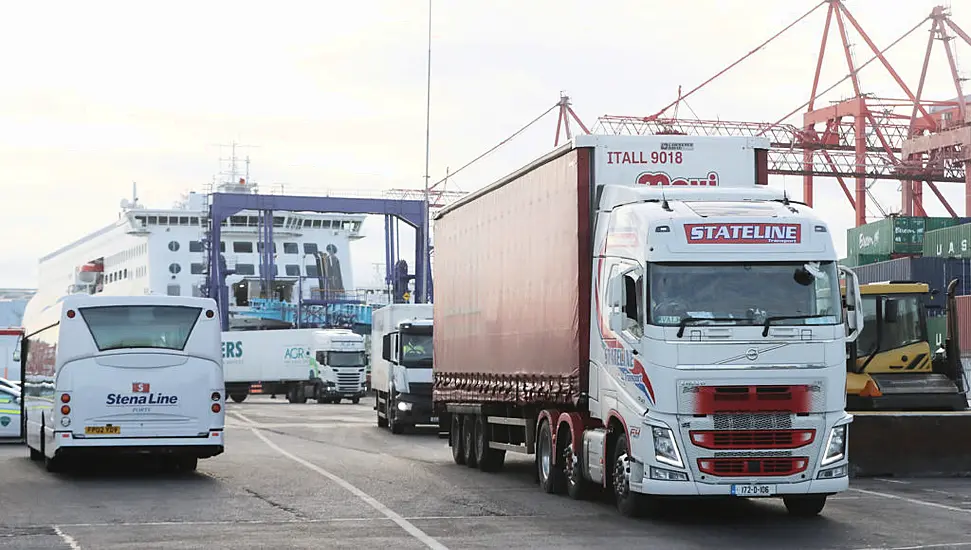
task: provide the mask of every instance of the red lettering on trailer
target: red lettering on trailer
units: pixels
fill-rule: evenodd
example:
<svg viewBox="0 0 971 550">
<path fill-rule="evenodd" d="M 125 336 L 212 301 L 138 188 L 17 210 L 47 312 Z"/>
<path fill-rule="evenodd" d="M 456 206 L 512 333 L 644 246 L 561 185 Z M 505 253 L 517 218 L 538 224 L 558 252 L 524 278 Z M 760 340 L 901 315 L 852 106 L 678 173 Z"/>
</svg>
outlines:
<svg viewBox="0 0 971 550">
<path fill-rule="evenodd" d="M 684 228 L 686 237 L 689 244 L 797 244 L 801 242 L 801 225 L 797 224 L 765 223 L 734 224 L 728 223 L 713 223 L 709 224 L 685 224 Z"/>
<path fill-rule="evenodd" d="M 715 172 L 709 172 L 704 178 L 696 178 L 674 177 L 662 172 L 643 172 L 637 177 L 636 182 L 638 185 L 659 186 L 702 186 L 713 187 L 719 185 L 719 175 Z"/>
</svg>

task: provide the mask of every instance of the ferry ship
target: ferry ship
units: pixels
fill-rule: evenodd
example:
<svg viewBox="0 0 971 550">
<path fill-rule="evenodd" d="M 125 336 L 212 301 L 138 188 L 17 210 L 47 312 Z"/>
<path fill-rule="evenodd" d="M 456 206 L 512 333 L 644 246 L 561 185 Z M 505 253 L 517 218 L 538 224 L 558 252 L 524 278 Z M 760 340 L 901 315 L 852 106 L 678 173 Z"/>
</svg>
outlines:
<svg viewBox="0 0 971 550">
<path fill-rule="evenodd" d="M 208 268 L 205 241 L 208 219 L 208 193 L 191 192 L 172 208 L 147 208 L 139 203 L 136 188 L 131 200 L 122 200 L 118 220 L 40 258 L 38 293 L 59 295 L 77 293 L 120 295 L 162 294 L 177 296 L 204 296 Z M 354 288 L 349 243 L 364 237 L 360 230 L 367 215 L 299 212 L 276 212 L 273 220 L 274 262 L 276 270 L 273 287 L 268 293 L 260 283 L 259 212 L 242 211 L 222 222 L 220 250 L 230 274 L 225 281 L 229 290 L 230 329 L 282 328 L 301 324 L 294 316 L 298 302 L 319 298 L 322 284 L 326 293 L 351 293 Z M 232 179 L 216 186 L 216 191 L 223 193 L 258 193 L 258 186 L 236 177 L 235 170 Z M 302 326 L 327 325 L 319 310 L 310 314 L 317 322 L 304 322 Z M 343 312 L 344 326 L 355 323 Z"/>
</svg>

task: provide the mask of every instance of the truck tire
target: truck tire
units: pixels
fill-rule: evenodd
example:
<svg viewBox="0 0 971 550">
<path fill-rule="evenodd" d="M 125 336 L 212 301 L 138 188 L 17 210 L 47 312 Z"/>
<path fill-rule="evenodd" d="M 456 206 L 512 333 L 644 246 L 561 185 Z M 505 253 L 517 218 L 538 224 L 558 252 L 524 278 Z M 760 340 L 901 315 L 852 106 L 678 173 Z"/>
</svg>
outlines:
<svg viewBox="0 0 971 550">
<path fill-rule="evenodd" d="M 486 417 L 480 414 L 475 416 L 475 454 L 479 469 L 484 472 L 498 472 L 503 468 L 506 451 L 502 450 L 490 448 L 489 443 L 491 439 L 491 427 L 486 421 Z"/>
<path fill-rule="evenodd" d="M 478 467 L 477 456 L 475 446 L 475 426 L 474 415 L 462 415 L 462 445 L 464 453 L 466 466 L 473 468 Z"/>
<path fill-rule="evenodd" d="M 787 496 L 783 497 L 784 504 L 789 514 L 795 517 L 814 517 L 819 515 L 823 509 L 826 503 L 827 495 L 795 495 L 793 496 Z"/>
<path fill-rule="evenodd" d="M 536 463 L 540 486 L 544 492 L 551 494 L 562 494 L 565 488 L 562 468 L 554 466 L 554 449 L 551 429 L 549 421 L 544 419 L 541 423 L 536 443 Z"/>
<path fill-rule="evenodd" d="M 449 440 L 453 461 L 458 465 L 465 465 L 465 454 L 464 447 L 462 443 L 462 415 L 456 414 L 451 414 L 451 424 L 449 432 Z"/>
<path fill-rule="evenodd" d="M 229 395 L 232 401 L 236 403 L 241 403 L 246 399 L 248 394 L 246 393 L 230 393 Z"/>
<path fill-rule="evenodd" d="M 584 500 L 588 498 L 592 488 L 591 484 L 587 480 L 584 476 L 582 470 L 583 466 L 579 458 L 579 455 L 575 453 L 575 446 L 572 440 L 572 433 L 569 427 L 565 426 L 557 439 L 557 444 L 561 451 L 558 455 L 562 458 L 561 462 L 567 493 L 573 500 Z"/>
<path fill-rule="evenodd" d="M 360 400 L 360 398 L 359 397 L 355 397 L 351 399 L 352 404 L 359 404 Z"/>
<path fill-rule="evenodd" d="M 659 507 L 656 499 L 639 493 L 635 493 L 630 490 L 629 479 L 630 469 L 628 457 L 628 443 L 625 431 L 618 435 L 615 447 L 611 477 L 613 493 L 617 509 L 624 516 L 634 518 L 656 513 Z"/>
</svg>

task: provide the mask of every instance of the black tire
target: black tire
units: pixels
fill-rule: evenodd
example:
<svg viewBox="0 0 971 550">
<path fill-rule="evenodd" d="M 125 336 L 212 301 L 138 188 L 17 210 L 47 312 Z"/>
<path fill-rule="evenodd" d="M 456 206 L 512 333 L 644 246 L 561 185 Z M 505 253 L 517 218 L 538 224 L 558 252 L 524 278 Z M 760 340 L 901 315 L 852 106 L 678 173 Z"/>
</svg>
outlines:
<svg viewBox="0 0 971 550">
<path fill-rule="evenodd" d="M 550 423 L 544 419 L 540 426 L 536 443 L 536 463 L 540 486 L 544 492 L 551 494 L 562 494 L 566 488 L 562 468 L 553 465 L 554 457 L 556 452 L 553 443 Z"/>
<path fill-rule="evenodd" d="M 198 457 L 179 457 L 176 462 L 178 470 L 184 472 L 192 472 L 197 470 L 198 464 Z"/>
<path fill-rule="evenodd" d="M 784 504 L 790 516 L 806 518 L 818 516 L 826 505 L 827 495 L 799 495 L 797 496 L 787 496 L 783 497 Z"/>
<path fill-rule="evenodd" d="M 463 415 L 462 422 L 462 445 L 465 458 L 465 465 L 471 468 L 477 468 L 478 466 L 475 441 L 476 442 L 475 430 L 476 424 L 472 415 Z"/>
<path fill-rule="evenodd" d="M 486 417 L 480 414 L 475 416 L 475 454 L 479 469 L 484 472 L 498 472 L 503 468 L 506 452 L 502 450 L 490 448 L 489 444 L 491 437 L 491 431 L 490 426 L 486 421 Z"/>
<path fill-rule="evenodd" d="M 575 451 L 576 445 L 573 444 L 572 437 L 572 433 L 568 428 L 564 428 L 563 432 L 558 439 L 558 446 L 561 450 L 560 454 L 562 470 L 567 492 L 570 497 L 575 500 L 583 500 L 588 499 L 592 489 L 592 485 L 582 474 L 583 465 L 578 455 Z"/>
<path fill-rule="evenodd" d="M 462 416 L 458 414 L 451 414 L 451 424 L 449 432 L 449 440 L 453 461 L 458 465 L 464 465 L 466 461 L 462 435 Z"/>
<path fill-rule="evenodd" d="M 64 461 L 63 457 L 47 458 L 45 455 L 44 459 L 46 472 L 54 473 L 58 473 L 64 470 Z"/>
<path fill-rule="evenodd" d="M 352 404 L 359 404 L 360 400 L 360 398 L 359 397 L 355 397 L 351 399 Z"/>
<path fill-rule="evenodd" d="M 617 438 L 613 459 L 611 463 L 612 467 L 611 474 L 611 485 L 616 506 L 619 512 L 624 516 L 633 518 L 642 516 L 646 513 L 654 513 L 657 508 L 657 501 L 644 495 L 630 491 L 629 480 L 630 467 L 627 459 L 628 455 L 628 444 L 625 432 L 621 432 Z"/>
<path fill-rule="evenodd" d="M 41 452 L 30 447 L 28 447 L 30 460 L 35 461 L 40 461 L 43 457 L 44 456 L 40 453 Z"/>
<path fill-rule="evenodd" d="M 248 394 L 244 393 L 230 393 L 229 395 L 232 401 L 236 403 L 242 403 L 246 399 Z"/>
</svg>

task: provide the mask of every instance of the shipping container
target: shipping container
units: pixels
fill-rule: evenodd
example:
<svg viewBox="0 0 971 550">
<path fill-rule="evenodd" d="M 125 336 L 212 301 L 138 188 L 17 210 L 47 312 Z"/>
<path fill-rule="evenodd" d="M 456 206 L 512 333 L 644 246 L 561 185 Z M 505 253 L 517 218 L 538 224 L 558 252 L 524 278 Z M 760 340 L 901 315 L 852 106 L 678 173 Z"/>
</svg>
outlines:
<svg viewBox="0 0 971 550">
<path fill-rule="evenodd" d="M 959 282 L 957 290 L 958 295 L 971 294 L 971 260 L 927 257 L 905 257 L 888 261 L 854 267 L 853 271 L 858 275 L 861 284 L 888 281 L 914 281 L 928 284 L 931 290 L 937 290 L 938 294 L 928 298 L 928 310 L 942 310 L 946 301 L 946 288 L 950 280 L 957 278 Z M 939 314 L 934 311 L 930 311 L 931 315 Z"/>
<path fill-rule="evenodd" d="M 861 226 L 852 228 L 847 231 L 847 258 L 856 258 L 866 255 L 872 256 L 898 254 L 923 254 L 924 234 L 928 231 L 939 230 L 970 221 L 971 218 L 893 216 Z M 860 266 L 865 262 L 855 260 Z"/>
<path fill-rule="evenodd" d="M 958 296 L 956 300 L 957 304 L 958 321 L 959 343 L 962 355 L 967 356 L 971 355 L 971 296 Z"/>
<path fill-rule="evenodd" d="M 946 339 L 946 317 L 942 315 L 938 316 L 928 317 L 927 322 L 927 329 L 928 341 L 930 345 L 932 353 L 938 349 L 943 347 Z"/>
<path fill-rule="evenodd" d="M 959 225 L 927 232 L 925 236 L 923 247 L 923 255 L 937 257 L 971 258 L 971 224 L 965 224 Z"/>
</svg>

